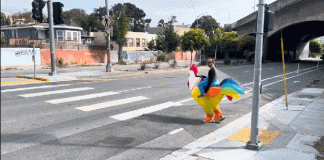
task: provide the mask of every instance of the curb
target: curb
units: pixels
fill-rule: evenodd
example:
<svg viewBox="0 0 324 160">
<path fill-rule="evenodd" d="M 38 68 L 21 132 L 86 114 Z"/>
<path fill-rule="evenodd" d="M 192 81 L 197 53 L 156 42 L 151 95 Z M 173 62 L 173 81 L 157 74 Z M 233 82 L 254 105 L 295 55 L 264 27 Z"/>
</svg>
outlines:
<svg viewBox="0 0 324 160">
<path fill-rule="evenodd" d="M 16 78 L 22 78 L 35 79 L 43 81 L 50 82 L 50 79 L 46 78 L 41 78 L 28 76 L 18 75 L 16 75 Z"/>
</svg>

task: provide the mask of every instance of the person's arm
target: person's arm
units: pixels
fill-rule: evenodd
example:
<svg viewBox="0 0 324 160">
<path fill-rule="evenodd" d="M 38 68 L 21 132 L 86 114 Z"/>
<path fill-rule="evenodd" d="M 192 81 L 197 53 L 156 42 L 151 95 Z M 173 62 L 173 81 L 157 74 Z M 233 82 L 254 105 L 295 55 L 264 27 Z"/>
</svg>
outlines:
<svg viewBox="0 0 324 160">
<path fill-rule="evenodd" d="M 215 70 L 214 69 L 210 69 L 208 73 L 208 83 L 204 91 L 204 93 L 207 93 L 209 89 L 210 88 L 215 76 L 216 76 Z"/>
</svg>

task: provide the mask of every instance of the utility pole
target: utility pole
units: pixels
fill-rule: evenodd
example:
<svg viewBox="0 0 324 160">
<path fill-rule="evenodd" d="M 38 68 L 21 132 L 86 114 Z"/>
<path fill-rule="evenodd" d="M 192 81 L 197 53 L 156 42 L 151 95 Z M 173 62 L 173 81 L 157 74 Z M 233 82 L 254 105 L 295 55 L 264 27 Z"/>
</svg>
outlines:
<svg viewBox="0 0 324 160">
<path fill-rule="evenodd" d="M 49 27 L 50 41 L 50 45 L 51 61 L 51 72 L 48 74 L 51 76 L 55 76 L 57 73 L 56 69 L 55 52 L 55 43 L 54 36 L 53 19 L 53 8 L 51 0 L 49 0 L 47 1 L 48 11 L 48 15 Z"/>
<path fill-rule="evenodd" d="M 259 100 L 261 84 L 261 73 L 262 65 L 261 67 L 262 55 L 262 50 L 264 22 L 264 0 L 259 0 L 258 10 L 257 29 L 256 46 L 255 50 L 256 52 L 255 56 L 254 75 L 254 79 L 253 98 L 252 107 L 251 126 L 251 130 L 250 141 L 246 143 L 246 148 L 252 150 L 258 150 L 261 148 L 261 144 L 258 140 L 259 128 L 259 112 L 260 104 Z"/>
<path fill-rule="evenodd" d="M 109 23 L 107 28 L 108 28 L 107 34 L 108 32 L 107 37 L 107 59 L 106 72 L 111 72 L 112 64 L 111 66 L 110 57 L 110 26 Z M 108 21 L 109 19 L 109 15 L 108 4 L 108 0 L 105 0 L 106 4 L 106 10 Z"/>
</svg>

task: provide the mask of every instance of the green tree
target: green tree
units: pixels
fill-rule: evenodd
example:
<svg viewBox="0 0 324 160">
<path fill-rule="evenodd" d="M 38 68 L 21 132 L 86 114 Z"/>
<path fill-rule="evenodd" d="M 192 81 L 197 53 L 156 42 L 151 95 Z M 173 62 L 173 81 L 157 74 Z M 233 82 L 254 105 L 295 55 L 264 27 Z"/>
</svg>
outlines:
<svg viewBox="0 0 324 160">
<path fill-rule="evenodd" d="M 7 21 L 6 16 L 2 11 L 1 13 L 1 25 L 5 25 Z"/>
<path fill-rule="evenodd" d="M 125 4 L 117 3 L 119 4 L 115 4 L 112 8 L 114 14 L 116 14 L 121 11 L 123 6 L 125 6 L 125 13 L 126 15 L 129 19 L 130 26 L 130 30 L 134 32 L 142 32 L 146 31 L 149 27 L 150 22 L 151 24 L 151 19 L 144 19 L 146 16 L 145 12 L 141 9 L 137 8 L 134 4 L 128 3 L 123 3 Z"/>
<path fill-rule="evenodd" d="M 192 54 L 194 50 L 202 50 L 205 46 L 209 46 L 210 44 L 209 40 L 206 37 L 204 30 L 200 29 L 191 29 L 190 31 L 183 33 L 185 34 L 181 36 L 181 41 L 180 46 L 181 44 L 181 49 L 184 51 L 190 51 L 191 53 L 191 62 L 190 66 L 192 63 Z"/>
<path fill-rule="evenodd" d="M 207 35 L 208 39 L 212 39 L 214 34 L 214 30 L 217 28 L 219 28 L 219 24 L 217 22 L 212 16 L 208 15 L 204 16 L 203 16 L 198 19 L 197 19 L 192 23 L 191 28 L 193 28 L 194 29 L 199 28 L 204 30 L 206 35 Z M 197 22 L 198 20 L 198 24 Z"/>
<path fill-rule="evenodd" d="M 68 11 L 66 11 L 62 13 L 63 19 L 63 21 L 69 24 L 69 23 L 74 22 L 79 26 L 81 27 L 82 25 L 86 20 L 88 16 L 86 12 L 84 11 L 86 10 L 80 9 L 74 8 L 76 9 L 72 9 Z"/>
<path fill-rule="evenodd" d="M 166 23 L 164 23 L 164 20 L 160 20 L 162 23 L 161 27 L 164 29 L 162 31 L 158 33 L 156 41 L 156 49 L 168 53 L 168 54 L 173 52 L 176 51 L 180 43 L 180 39 L 179 35 L 175 32 L 173 24 L 176 22 L 176 16 L 172 16 L 171 20 Z M 174 62 L 173 67 L 175 67 L 176 62 L 175 53 L 174 55 Z"/>
<path fill-rule="evenodd" d="M 238 40 L 239 50 L 242 51 L 246 50 L 249 51 L 254 51 L 255 49 L 255 37 L 251 36 L 245 36 Z"/>
<path fill-rule="evenodd" d="M 311 40 L 309 46 L 310 51 L 316 53 L 320 53 L 322 49 L 322 45 L 321 44 L 318 40 L 314 39 L 315 40 Z"/>
<path fill-rule="evenodd" d="M 157 27 L 160 27 L 165 28 L 167 24 L 168 23 L 165 23 L 163 19 L 161 19 L 158 24 Z"/>
<path fill-rule="evenodd" d="M 148 49 L 152 51 L 153 50 L 155 49 L 155 40 L 153 38 L 148 44 Z"/>
<path fill-rule="evenodd" d="M 26 21 L 26 23 L 33 22 L 32 13 L 33 12 L 27 12 L 23 13 L 19 12 L 12 15 L 12 17 L 13 21 L 15 19 L 25 19 Z"/>
<path fill-rule="evenodd" d="M 113 29 L 113 35 L 112 40 L 117 43 L 119 47 L 118 54 L 118 62 L 121 62 L 122 60 L 121 56 L 122 54 L 123 45 L 127 42 L 126 35 L 129 30 L 129 20 L 124 11 L 125 10 L 120 10 L 122 11 L 114 15 L 113 20 L 114 18 Z"/>
<path fill-rule="evenodd" d="M 238 54 L 239 52 L 241 56 L 245 56 L 249 55 L 247 53 L 255 50 L 255 41 L 256 43 L 255 37 L 251 36 L 245 36 L 238 40 Z M 246 56 L 245 58 L 247 58 Z"/>
<path fill-rule="evenodd" d="M 6 37 L 1 37 L 1 46 L 6 46 L 7 44 L 5 38 Z"/>
<path fill-rule="evenodd" d="M 309 56 L 312 57 L 314 57 L 315 59 L 316 56 L 321 54 L 322 50 L 322 46 L 320 42 L 318 40 L 314 39 L 315 40 L 311 40 L 309 44 L 309 48 L 310 52 Z"/>
<path fill-rule="evenodd" d="M 220 40 L 220 44 L 221 50 L 224 54 L 225 52 L 225 60 L 228 60 L 230 56 L 229 57 L 229 53 L 234 53 L 234 57 L 237 52 L 238 48 L 238 43 L 237 32 L 235 31 L 231 31 L 233 32 L 224 32 L 221 39 Z"/>
</svg>

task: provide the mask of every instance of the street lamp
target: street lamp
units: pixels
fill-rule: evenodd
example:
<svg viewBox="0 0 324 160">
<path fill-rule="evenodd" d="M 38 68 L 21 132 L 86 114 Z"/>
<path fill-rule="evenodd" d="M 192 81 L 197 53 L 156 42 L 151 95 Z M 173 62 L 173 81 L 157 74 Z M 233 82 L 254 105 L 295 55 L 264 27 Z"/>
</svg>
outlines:
<svg viewBox="0 0 324 160">
<path fill-rule="evenodd" d="M 110 57 L 110 32 L 109 23 L 108 25 L 108 29 L 107 34 L 108 32 L 107 36 L 108 34 L 107 39 L 107 59 L 106 72 L 111 72 L 112 64 L 111 66 Z M 108 0 L 105 0 L 106 10 L 107 17 L 109 20 L 109 15 L 108 4 Z"/>
<path fill-rule="evenodd" d="M 198 18 L 202 15 L 204 15 L 208 13 L 209 12 L 204 12 L 206 13 L 203 13 L 198 16 L 197 17 L 197 24 L 196 29 L 198 29 L 198 23 L 199 19 Z M 201 61 L 201 52 L 200 54 L 200 63 Z"/>
<path fill-rule="evenodd" d="M 229 13 L 229 17 L 228 24 L 230 24 L 230 13 L 238 10 L 234 10 L 230 12 Z"/>
<path fill-rule="evenodd" d="M 198 18 L 202 15 L 204 15 L 208 13 L 209 12 L 204 12 L 206 13 L 203 13 L 198 16 L 197 17 L 197 24 L 196 29 L 198 29 L 198 23 L 199 19 Z"/>
<path fill-rule="evenodd" d="M 215 51 L 215 55 L 214 58 L 215 56 L 214 60 L 216 61 L 217 47 L 218 47 L 217 44 L 217 40 L 216 42 L 217 38 L 217 34 L 216 36 L 217 32 L 216 35 L 215 33 L 215 30 L 213 30 L 213 35 L 214 33 L 215 35 L 215 41 L 216 45 Z"/>
</svg>

